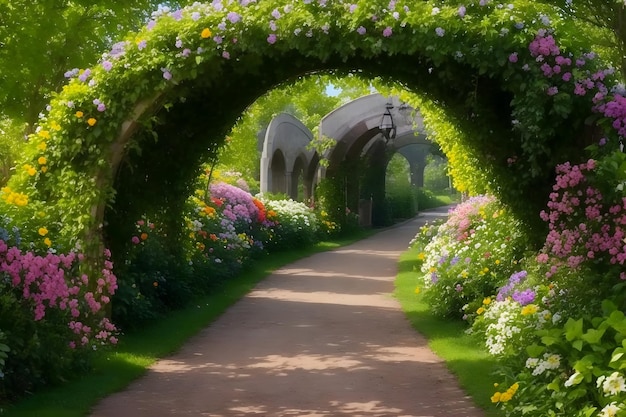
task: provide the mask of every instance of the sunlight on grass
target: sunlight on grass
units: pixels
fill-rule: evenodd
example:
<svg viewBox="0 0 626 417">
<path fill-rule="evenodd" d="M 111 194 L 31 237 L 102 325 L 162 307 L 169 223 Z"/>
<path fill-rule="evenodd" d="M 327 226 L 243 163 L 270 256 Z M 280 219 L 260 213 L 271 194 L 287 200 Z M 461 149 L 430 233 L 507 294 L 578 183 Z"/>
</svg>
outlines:
<svg viewBox="0 0 626 417">
<path fill-rule="evenodd" d="M 396 289 L 394 294 L 413 327 L 428 339 L 430 348 L 440 357 L 445 360 L 447 366 L 458 378 L 463 389 L 473 398 L 475 403 L 484 410 L 488 417 L 499 417 L 504 415 L 491 404 L 490 398 L 494 391 L 493 383 L 496 378 L 492 375 L 495 369 L 496 361 L 487 354 L 478 340 L 465 333 L 466 325 L 461 322 L 441 319 L 432 315 L 429 311 L 428 305 L 422 301 L 422 297 L 414 293 L 417 283 L 418 273 L 414 270 L 417 258 L 417 250 L 409 250 L 401 256 L 399 264 L 399 272 L 395 283 Z"/>
</svg>

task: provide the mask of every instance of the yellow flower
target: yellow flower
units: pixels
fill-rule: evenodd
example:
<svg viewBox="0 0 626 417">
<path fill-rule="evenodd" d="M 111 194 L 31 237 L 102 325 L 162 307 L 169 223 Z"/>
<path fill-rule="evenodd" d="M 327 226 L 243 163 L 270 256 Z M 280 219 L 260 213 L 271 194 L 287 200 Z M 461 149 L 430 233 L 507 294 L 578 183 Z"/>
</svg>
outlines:
<svg viewBox="0 0 626 417">
<path fill-rule="evenodd" d="M 24 167 L 26 170 L 29 176 L 34 176 L 36 174 L 37 170 L 32 166 L 27 164 Z"/>
<path fill-rule="evenodd" d="M 498 259 L 498 260 L 495 261 L 495 264 L 498 265 L 502 262 Z"/>
<path fill-rule="evenodd" d="M 461 274 L 462 278 L 467 278 L 468 276 L 469 275 L 467 270 L 464 270 Z"/>
<path fill-rule="evenodd" d="M 49 131 L 45 130 L 40 130 L 41 131 L 37 132 L 37 135 L 45 139 L 49 139 L 50 137 L 50 135 Z"/>
<path fill-rule="evenodd" d="M 500 402 L 509 402 L 512 397 L 512 395 L 507 391 L 502 393 L 501 392 L 500 398 Z"/>
<path fill-rule="evenodd" d="M 539 309 L 537 305 L 533 304 L 528 304 L 522 308 L 521 313 L 523 315 L 528 315 L 535 314 L 538 310 Z"/>
<path fill-rule="evenodd" d="M 81 111 L 77 111 L 75 114 L 77 118 L 82 118 L 84 115 L 85 114 Z"/>
<path fill-rule="evenodd" d="M 201 37 L 205 39 L 210 37 L 212 33 L 209 28 L 204 28 L 201 33 Z"/>
<path fill-rule="evenodd" d="M 45 165 L 41 167 L 41 169 L 42 173 L 46 173 L 48 168 L 47 169 L 47 165 L 46 167 Z"/>
<path fill-rule="evenodd" d="M 500 402 L 501 394 L 500 392 L 495 392 L 491 398 L 492 403 L 496 403 Z"/>
<path fill-rule="evenodd" d="M 52 121 L 51 124 L 51 128 L 56 131 L 62 130 L 60 124 L 55 121 Z"/>
<path fill-rule="evenodd" d="M 485 311 L 484 307 L 479 307 L 476 312 L 479 316 L 480 315 Z"/>
<path fill-rule="evenodd" d="M 483 305 L 489 305 L 491 302 L 491 298 L 489 297 L 487 297 L 483 299 Z"/>
<path fill-rule="evenodd" d="M 44 240 L 44 244 L 46 244 L 49 248 L 52 244 L 52 243 L 50 239 L 46 237 Z"/>
<path fill-rule="evenodd" d="M 48 162 L 47 161 L 46 157 L 42 156 L 37 159 L 39 160 L 37 160 L 40 165 L 44 165 Z"/>
<path fill-rule="evenodd" d="M 94 126 L 97 122 L 98 121 L 94 118 L 89 118 L 87 121 L 88 125 L 90 126 Z"/>
<path fill-rule="evenodd" d="M 42 142 L 38 144 L 37 147 L 39 150 L 44 151 L 47 149 L 47 144 L 44 142 Z"/>
<path fill-rule="evenodd" d="M 421 291 L 420 287 L 416 287 L 414 291 L 416 293 L 414 294 L 419 294 Z"/>
<path fill-rule="evenodd" d="M 45 236 L 49 233 L 48 232 L 47 228 L 43 227 L 42 227 L 40 228 L 39 228 L 38 232 L 40 236 Z"/>
<path fill-rule="evenodd" d="M 417 256 L 418 260 L 423 261 L 425 258 L 425 254 L 422 252 L 420 252 Z"/>
</svg>

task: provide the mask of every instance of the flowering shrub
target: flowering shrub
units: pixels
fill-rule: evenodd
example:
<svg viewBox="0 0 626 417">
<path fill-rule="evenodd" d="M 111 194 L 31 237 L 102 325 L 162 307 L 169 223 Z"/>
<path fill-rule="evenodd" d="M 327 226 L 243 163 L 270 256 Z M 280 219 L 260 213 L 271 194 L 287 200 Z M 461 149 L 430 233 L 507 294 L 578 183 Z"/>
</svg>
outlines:
<svg viewBox="0 0 626 417">
<path fill-rule="evenodd" d="M 591 159 L 585 163 L 574 165 L 567 163 L 558 166 L 556 181 L 548 203 L 548 209 L 541 212 L 541 218 L 549 224 L 549 231 L 543 248 L 536 259 L 542 265 L 545 276 L 564 291 L 562 303 L 577 306 L 597 314 L 601 300 L 611 296 L 616 285 L 626 279 L 624 268 L 626 260 L 626 194 L 614 184 L 607 183 L 604 178 L 609 170 L 615 169 L 614 158 L 605 158 L 599 161 Z"/>
<path fill-rule="evenodd" d="M 512 378 L 519 387 L 515 396 L 506 402 L 494 397 L 492 401 L 499 402 L 508 416 L 536 415 L 573 416 L 618 416 L 623 414 L 626 397 L 626 382 L 624 378 L 623 370 L 626 366 L 625 351 L 622 341 L 626 339 L 626 319 L 623 312 L 610 302 L 603 302 L 603 315 L 590 319 L 569 319 L 559 326 L 550 326 L 536 330 L 536 342 L 526 347 L 523 365 L 508 370 L 505 374 Z"/>
<path fill-rule="evenodd" d="M 320 222 L 315 212 L 305 204 L 290 199 L 278 200 L 268 199 L 261 195 L 260 198 L 269 210 L 276 214 L 277 224 L 272 228 L 273 234 L 271 241 L 272 248 L 276 249 L 281 248 L 291 248 L 304 247 L 316 242 L 319 238 Z M 330 220 L 324 220 L 326 223 Z"/>
<path fill-rule="evenodd" d="M 4 240 L 0 240 L 0 326 L 10 350 L 4 343 L 0 343 L 0 372 L 3 376 L 0 380 L 0 393 L 3 398 L 10 398 L 50 381 L 61 380 L 74 370 L 85 364 L 86 353 L 117 343 L 117 327 L 103 314 L 117 288 L 117 280 L 112 271 L 114 265 L 108 260 L 110 253 L 106 251 L 103 267 L 98 278 L 79 273 L 79 266 L 84 256 L 79 253 L 57 254 L 52 250 L 40 255 L 30 251 L 25 251 L 16 246 L 9 246 Z M 0 229 L 1 234 L 5 237 L 9 235 L 6 230 Z"/>
<path fill-rule="evenodd" d="M 450 213 L 448 220 L 438 228 L 436 234 L 424 248 L 423 252 L 418 255 L 424 260 L 420 270 L 424 274 L 423 287 L 433 312 L 442 316 L 462 315 L 463 306 L 480 304 L 485 296 L 493 293 L 503 280 L 512 273 L 526 243 L 520 225 L 493 196 L 480 196 L 472 198 L 456 207 Z"/>
</svg>

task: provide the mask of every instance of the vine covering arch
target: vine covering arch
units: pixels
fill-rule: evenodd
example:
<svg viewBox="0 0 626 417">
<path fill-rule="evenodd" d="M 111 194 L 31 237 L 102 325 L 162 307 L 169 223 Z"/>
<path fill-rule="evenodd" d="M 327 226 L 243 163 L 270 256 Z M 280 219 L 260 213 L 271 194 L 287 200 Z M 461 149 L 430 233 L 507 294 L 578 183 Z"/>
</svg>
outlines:
<svg viewBox="0 0 626 417">
<path fill-rule="evenodd" d="M 581 78 L 589 79 L 593 64 L 577 65 L 575 36 L 565 37 L 573 44 L 556 46 L 553 36 L 567 30 L 550 7 L 537 2 L 517 1 L 505 4 L 482 0 L 466 4 L 461 2 L 362 0 L 237 1 L 215 0 L 210 3 L 197 3 L 179 10 L 159 9 L 145 28 L 113 46 L 94 67 L 67 71 L 68 83 L 51 101 L 30 141 L 28 159 L 22 163 L 3 194 L 7 215 L 33 226 L 33 241 L 44 247 L 36 232 L 38 226 L 46 226 L 58 247 L 71 247 L 78 243 L 101 246 L 106 208 L 122 215 L 134 205 L 175 205 L 188 191 L 185 186 L 204 157 L 209 157 L 246 106 L 268 89 L 307 73 L 323 70 L 381 76 L 417 94 L 425 122 L 446 151 L 461 182 L 489 188 L 522 212 L 540 207 L 547 196 L 530 190 L 546 190 L 556 162 L 580 157 L 586 138 L 580 135 L 584 119 L 591 114 L 592 96 L 575 92 Z M 554 58 L 571 54 L 569 65 L 561 66 L 571 77 L 548 77 L 537 61 L 537 55 Z M 536 55 L 527 45 L 539 39 L 546 50 Z"/>
</svg>

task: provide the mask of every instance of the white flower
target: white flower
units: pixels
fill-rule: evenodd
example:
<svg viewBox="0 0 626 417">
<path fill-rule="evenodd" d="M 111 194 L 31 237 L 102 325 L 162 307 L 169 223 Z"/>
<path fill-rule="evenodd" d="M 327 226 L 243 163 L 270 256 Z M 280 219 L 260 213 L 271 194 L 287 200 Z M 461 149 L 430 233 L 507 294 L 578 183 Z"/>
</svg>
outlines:
<svg viewBox="0 0 626 417">
<path fill-rule="evenodd" d="M 536 368 L 539 362 L 539 359 L 537 358 L 528 358 L 525 366 L 528 368 Z"/>
<path fill-rule="evenodd" d="M 431 14 L 432 16 L 436 15 L 440 13 L 440 9 L 437 7 L 433 7 Z"/>
<path fill-rule="evenodd" d="M 615 417 L 618 411 L 620 411 L 620 407 L 616 406 L 616 402 L 612 402 L 604 407 L 600 412 L 599 417 Z"/>
<path fill-rule="evenodd" d="M 626 382 L 623 376 L 622 376 L 617 372 L 613 372 L 608 378 L 604 379 L 602 384 L 602 388 L 606 396 L 611 395 L 616 395 L 622 392 L 626 392 Z"/>
<path fill-rule="evenodd" d="M 570 376 L 566 382 L 564 384 L 565 387 L 570 387 L 570 386 L 579 384 L 582 381 L 580 380 L 577 381 L 581 374 L 579 372 L 575 372 L 574 374 Z"/>
</svg>

